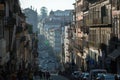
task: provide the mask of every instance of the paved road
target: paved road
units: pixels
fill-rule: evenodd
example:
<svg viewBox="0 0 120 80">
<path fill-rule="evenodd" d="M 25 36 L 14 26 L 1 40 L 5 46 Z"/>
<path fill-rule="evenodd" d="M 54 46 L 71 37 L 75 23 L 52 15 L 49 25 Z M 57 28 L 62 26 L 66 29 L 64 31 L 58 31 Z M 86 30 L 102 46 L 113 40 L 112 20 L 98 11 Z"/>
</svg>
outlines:
<svg viewBox="0 0 120 80">
<path fill-rule="evenodd" d="M 60 75 L 51 75 L 51 78 L 49 80 L 68 80 L 68 79 Z M 46 80 L 48 79 L 43 78 L 43 79 L 38 78 L 40 77 L 35 77 L 37 78 L 34 78 L 34 80 Z"/>
<path fill-rule="evenodd" d="M 51 78 L 51 80 L 68 80 L 68 79 L 62 76 L 58 75 L 52 75 Z"/>
</svg>

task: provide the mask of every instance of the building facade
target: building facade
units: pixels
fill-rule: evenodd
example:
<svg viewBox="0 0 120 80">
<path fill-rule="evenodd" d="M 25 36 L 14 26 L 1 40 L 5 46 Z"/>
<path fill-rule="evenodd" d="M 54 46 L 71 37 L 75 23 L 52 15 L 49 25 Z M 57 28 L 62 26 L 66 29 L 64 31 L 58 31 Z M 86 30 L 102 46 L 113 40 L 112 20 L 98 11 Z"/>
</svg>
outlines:
<svg viewBox="0 0 120 80">
<path fill-rule="evenodd" d="M 23 10 L 24 15 L 25 13 L 26 18 L 26 22 L 32 25 L 33 27 L 32 26 L 33 30 L 34 33 L 39 32 L 38 29 L 38 15 L 36 10 L 32 9 L 32 6 L 31 8 L 27 8 Z"/>
<path fill-rule="evenodd" d="M 30 43 L 29 43 L 31 39 L 30 40 L 29 34 L 27 30 L 28 30 L 28 28 L 27 24 L 25 20 L 25 15 L 22 13 L 19 0 L 10 0 L 12 1 L 7 0 L 3 0 L 1 1 L 0 2 L 0 31 L 1 29 L 0 34 L 0 39 L 1 43 L 0 50 L 0 65 L 3 66 L 3 70 L 7 70 L 11 72 L 16 70 L 23 69 L 24 69 L 25 66 L 22 64 L 25 62 L 31 61 L 31 59 L 28 54 L 32 54 L 30 53 L 31 49 L 30 47 L 31 47 Z M 28 67 L 27 65 L 26 67 Z"/>
</svg>

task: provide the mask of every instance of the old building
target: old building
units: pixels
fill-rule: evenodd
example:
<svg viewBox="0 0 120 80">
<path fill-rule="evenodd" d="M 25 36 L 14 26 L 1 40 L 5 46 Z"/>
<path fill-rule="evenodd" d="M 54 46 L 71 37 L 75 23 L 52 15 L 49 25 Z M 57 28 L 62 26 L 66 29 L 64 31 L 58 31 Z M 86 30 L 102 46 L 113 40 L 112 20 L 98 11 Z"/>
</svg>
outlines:
<svg viewBox="0 0 120 80">
<path fill-rule="evenodd" d="M 113 9 L 118 9 L 119 7 L 120 6 L 115 6 L 118 8 L 113 7 L 113 5 L 112 1 L 106 0 L 95 0 L 97 1 L 91 0 L 93 1 L 87 0 L 76 0 L 75 4 L 74 2 L 75 12 L 75 38 L 73 38 L 71 42 L 73 43 L 73 53 L 75 54 L 74 61 L 80 69 L 85 70 L 89 70 L 93 68 L 106 68 L 109 72 L 110 70 L 111 69 L 107 66 L 110 66 L 110 60 L 108 56 L 107 56 L 109 53 L 109 45 L 111 37 L 112 30 L 115 30 L 113 29 L 112 28 L 112 13 Z M 119 1 L 116 0 L 115 4 L 116 3 L 118 2 Z"/>
<path fill-rule="evenodd" d="M 70 58 L 71 54 L 68 49 L 69 49 L 70 40 L 68 39 L 72 38 L 70 36 L 70 29 L 69 31 L 70 27 L 69 25 L 67 26 L 65 26 L 64 37 L 64 51 L 65 55 L 64 53 L 65 61 L 65 63 L 70 63 L 71 62 Z"/>
<path fill-rule="evenodd" d="M 111 37 L 109 43 L 109 52 L 108 56 L 111 60 L 111 64 L 110 65 L 111 67 L 110 68 L 112 73 L 120 73 L 120 61 L 119 63 L 120 59 L 120 56 L 119 58 L 120 54 L 120 50 L 119 52 L 120 48 L 119 49 L 120 45 L 120 4 L 119 6 L 120 2 L 119 0 L 114 0 L 116 1 L 112 1 L 112 9 L 113 7 L 112 14 L 112 24 L 113 22 L 112 26 L 112 30 Z M 113 65 L 115 66 L 112 66 Z"/>
<path fill-rule="evenodd" d="M 78 68 L 79 69 L 81 69 L 81 67 L 83 71 L 84 69 L 84 67 L 85 63 L 84 65 L 85 59 L 83 52 L 83 39 L 82 39 L 84 34 L 83 29 L 84 28 L 83 21 L 83 8 L 84 0 L 76 0 L 75 4 L 74 2 L 75 12 L 75 34 L 74 32 L 75 38 L 74 37 L 72 43 L 73 41 L 73 52 L 72 52 L 74 55 L 74 61 Z"/>
<path fill-rule="evenodd" d="M 30 41 L 31 40 L 29 36 L 27 23 L 26 24 L 25 18 L 26 18 L 24 14 L 22 13 L 20 5 L 19 0 L 10 0 L 12 1 L 7 0 L 3 0 L 1 1 L 0 2 L 0 26 L 1 24 L 0 28 L 1 32 L 0 30 L 0 42 L 1 40 L 0 45 L 1 43 L 0 50 L 0 62 L 4 69 L 7 68 L 7 70 L 11 72 L 12 71 L 19 70 L 21 67 L 22 61 L 27 62 L 31 60 L 30 56 L 28 55 L 31 54 L 31 49 L 29 48 L 32 46 L 28 44 L 31 44 Z M 20 56 L 23 55 L 25 56 Z M 21 49 L 22 47 L 22 51 Z M 24 36 L 26 37 L 23 37 Z"/>
<path fill-rule="evenodd" d="M 88 51 L 89 55 L 89 65 L 92 65 L 88 68 L 92 69 L 90 68 L 96 68 L 94 67 L 98 66 L 98 68 L 103 68 L 108 67 L 104 64 L 106 64 L 105 62 L 106 60 L 108 47 L 110 36 L 112 24 L 111 23 L 111 10 L 112 10 L 109 0 L 102 1 L 102 0 L 101 1 L 97 1 L 91 4 L 90 4 L 89 8 L 89 12 L 87 13 L 89 13 L 88 17 L 90 17 L 86 20 L 88 21 L 87 23 L 89 24 L 87 24 L 89 27 L 88 41 L 89 49 Z M 107 65 L 109 65 L 108 63 Z"/>
<path fill-rule="evenodd" d="M 26 17 L 26 22 L 32 25 L 33 27 L 33 33 L 39 32 L 38 31 L 38 15 L 36 10 L 32 9 L 32 6 L 31 8 L 27 8 L 23 10 L 23 14 L 24 12 Z"/>
</svg>

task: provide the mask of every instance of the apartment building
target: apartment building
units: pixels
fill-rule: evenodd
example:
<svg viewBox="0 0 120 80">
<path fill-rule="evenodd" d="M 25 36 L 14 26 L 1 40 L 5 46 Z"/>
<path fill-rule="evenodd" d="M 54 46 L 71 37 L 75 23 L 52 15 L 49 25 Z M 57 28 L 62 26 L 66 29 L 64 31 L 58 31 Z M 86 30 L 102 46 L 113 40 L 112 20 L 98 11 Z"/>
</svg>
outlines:
<svg viewBox="0 0 120 80">
<path fill-rule="evenodd" d="M 69 37 L 70 39 L 69 34 L 69 30 L 70 26 L 65 26 L 64 37 L 64 50 L 65 56 L 64 54 L 65 58 L 65 63 L 70 63 L 71 62 L 70 57 L 71 57 L 71 53 L 69 51 L 69 46 L 70 44 Z"/>
<path fill-rule="evenodd" d="M 24 15 L 25 13 L 26 18 L 26 22 L 32 25 L 33 27 L 32 26 L 33 30 L 33 34 L 34 33 L 38 32 L 38 17 L 37 10 L 35 10 L 31 7 L 32 8 L 27 8 L 23 10 Z"/>
<path fill-rule="evenodd" d="M 112 31 L 110 36 L 111 36 L 109 43 L 109 52 L 108 56 L 111 60 L 111 66 L 110 64 L 111 68 L 110 68 L 112 73 L 118 73 L 119 75 L 120 71 L 120 56 L 119 58 L 120 54 L 120 50 L 119 52 L 120 48 L 119 49 L 120 45 L 120 4 L 119 6 L 120 2 L 119 0 L 116 0 L 114 1 L 112 0 L 112 9 L 113 9 L 112 12 L 112 24 L 113 22 L 112 27 Z M 112 66 L 113 65 L 115 66 Z"/>
<path fill-rule="evenodd" d="M 0 2 L 0 30 L 1 30 L 0 33 L 0 42 L 1 40 L 0 45 L 1 43 L 0 48 L 0 62 L 3 67 L 10 71 L 14 71 L 20 69 L 20 67 L 19 65 L 21 65 L 23 60 L 25 62 L 30 60 L 29 56 L 27 55 L 30 54 L 30 48 L 27 47 L 30 47 L 29 42 L 30 42 L 30 38 L 28 33 L 27 33 L 28 28 L 26 24 L 28 24 L 25 21 L 25 15 L 22 13 L 20 5 L 19 0 L 10 0 L 12 1 L 7 0 L 3 0 L 1 1 Z M 27 56 L 22 56 L 22 57 L 19 55 L 25 55 Z M 23 47 L 23 48 L 21 51 L 20 48 L 21 48 Z"/>
</svg>

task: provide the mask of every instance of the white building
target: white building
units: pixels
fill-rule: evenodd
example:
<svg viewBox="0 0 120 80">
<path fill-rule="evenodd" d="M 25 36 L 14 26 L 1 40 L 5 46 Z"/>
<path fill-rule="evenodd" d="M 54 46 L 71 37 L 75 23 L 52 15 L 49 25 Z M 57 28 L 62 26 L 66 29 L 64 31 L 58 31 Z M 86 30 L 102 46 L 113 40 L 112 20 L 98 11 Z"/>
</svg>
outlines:
<svg viewBox="0 0 120 80">
<path fill-rule="evenodd" d="M 44 25 L 44 29 L 42 30 L 44 30 L 44 34 L 47 40 L 49 41 L 50 45 L 51 47 L 52 45 L 55 55 L 56 55 L 60 54 L 61 48 L 61 23 L 58 22 L 60 21 L 53 20 L 49 20 L 51 21 L 47 21 Z"/>
<path fill-rule="evenodd" d="M 70 45 L 69 40 L 68 36 L 69 38 L 68 34 L 69 34 L 68 30 L 69 26 L 65 26 L 64 37 L 64 47 L 65 59 L 65 63 L 70 62 L 70 54 L 68 50 L 69 48 L 69 43 Z"/>
<path fill-rule="evenodd" d="M 59 56 L 61 51 L 61 39 L 60 35 L 61 37 L 60 30 L 59 28 L 54 29 L 56 28 L 52 28 L 50 29 L 49 30 L 49 36 L 48 41 L 49 39 L 50 44 L 52 47 L 56 56 Z"/>
</svg>

